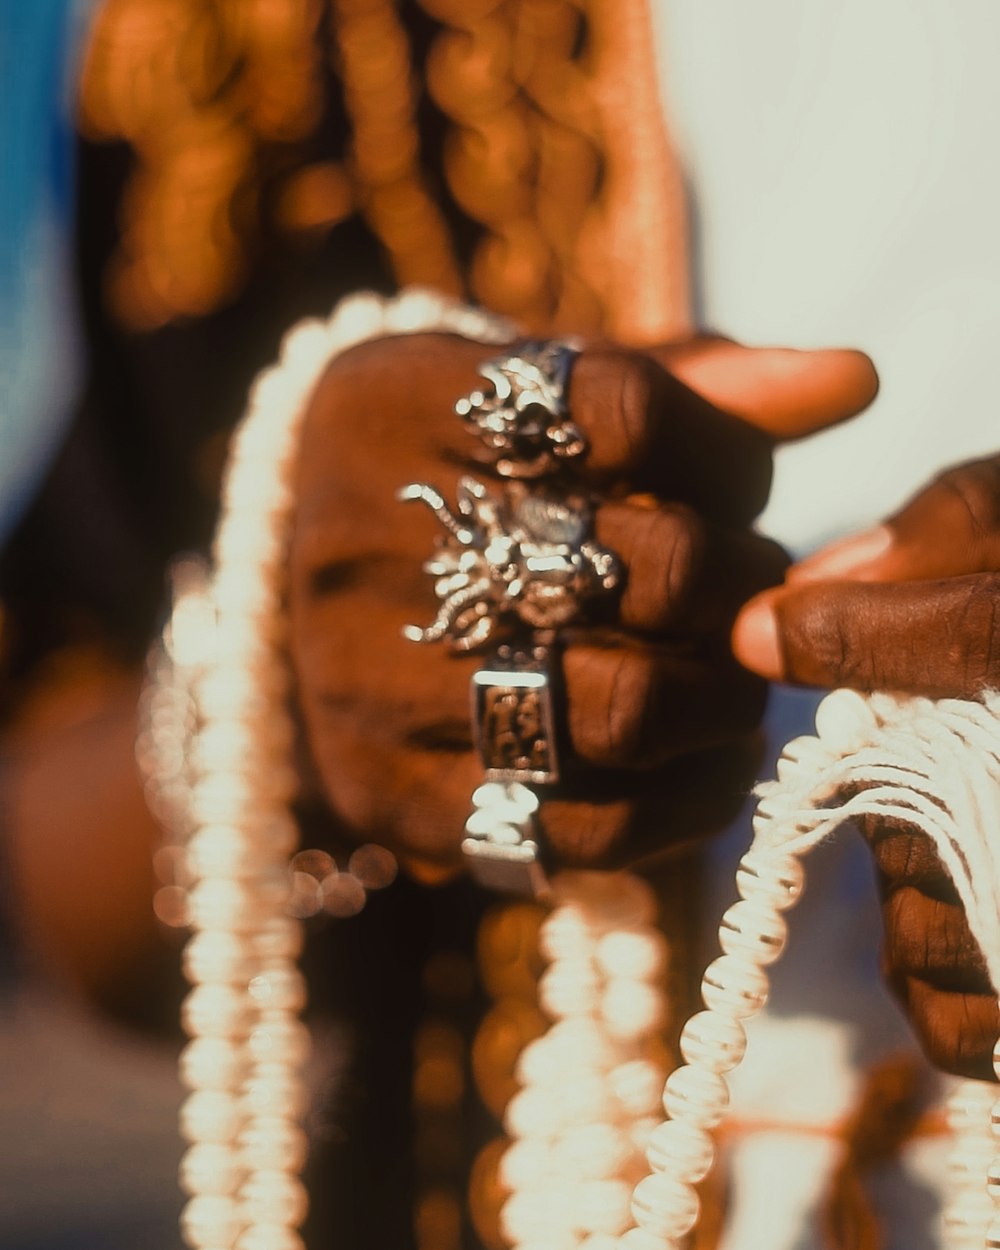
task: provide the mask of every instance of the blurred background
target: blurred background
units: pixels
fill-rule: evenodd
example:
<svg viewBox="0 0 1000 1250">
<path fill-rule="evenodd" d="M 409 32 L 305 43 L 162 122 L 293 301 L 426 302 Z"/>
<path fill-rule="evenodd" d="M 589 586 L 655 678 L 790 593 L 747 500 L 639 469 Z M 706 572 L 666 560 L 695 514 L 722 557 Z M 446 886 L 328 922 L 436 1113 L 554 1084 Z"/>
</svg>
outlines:
<svg viewBox="0 0 1000 1250">
<path fill-rule="evenodd" d="M 169 863 L 153 864 L 159 838 L 131 762 L 142 664 L 163 612 L 166 565 L 178 553 L 206 548 L 227 441 L 249 384 L 297 317 L 326 312 L 348 291 L 425 284 L 512 316 L 528 329 L 607 333 L 635 345 L 673 336 L 697 322 L 755 342 L 859 345 L 874 355 L 884 377 L 880 401 L 862 421 L 780 454 L 774 498 L 762 525 L 797 552 L 884 514 L 942 464 L 996 449 L 992 359 L 1000 332 L 1000 263 L 993 241 L 1000 197 L 990 138 L 999 110 L 994 60 L 1000 17 L 991 0 L 947 7 L 930 0 L 803 6 L 793 0 L 697 5 L 678 0 L 93 0 L 37 0 L 0 11 L 0 636 L 2 887 L 0 898 L 0 1244 L 7 1250 L 82 1250 L 176 1246 L 178 928 Z M 462 899 L 439 947 L 457 985 L 477 903 Z"/>
</svg>

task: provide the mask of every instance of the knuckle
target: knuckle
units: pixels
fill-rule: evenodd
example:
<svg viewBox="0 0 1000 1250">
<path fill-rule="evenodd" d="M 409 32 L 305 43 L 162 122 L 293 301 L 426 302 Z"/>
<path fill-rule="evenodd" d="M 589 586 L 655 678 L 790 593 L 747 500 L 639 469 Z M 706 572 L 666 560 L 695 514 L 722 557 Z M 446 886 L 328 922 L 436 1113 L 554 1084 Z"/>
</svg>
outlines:
<svg viewBox="0 0 1000 1250">
<path fill-rule="evenodd" d="M 1000 573 L 989 573 L 976 576 L 968 580 L 965 597 L 958 612 L 948 645 L 949 658 L 955 671 L 962 674 L 963 690 L 974 691 L 984 686 L 998 684 L 1000 678 Z"/>
<path fill-rule="evenodd" d="M 980 538 L 996 530 L 1000 524 L 1000 457 L 970 462 L 953 467 L 940 474 L 935 480 L 935 487 L 945 498 L 949 498 L 962 512 L 962 519 L 974 538 Z"/>
<path fill-rule="evenodd" d="M 613 368 L 617 377 L 617 386 L 609 391 L 612 402 L 608 417 L 617 433 L 624 460 L 630 466 L 640 464 L 648 449 L 650 436 L 649 416 L 657 386 L 657 366 L 650 358 L 638 354 L 622 352 L 607 352 L 608 366 Z"/>
<path fill-rule="evenodd" d="M 886 932 L 887 954 L 893 968 L 908 975 L 925 976 L 938 956 L 934 949 L 933 930 L 936 920 L 930 900 L 925 899 L 909 886 L 893 892 L 886 901 L 883 911 Z"/>
<path fill-rule="evenodd" d="M 927 1056 L 935 1066 L 958 1075 L 972 1077 L 984 1075 L 983 1068 L 989 1068 L 996 1022 L 995 1001 L 984 995 L 940 992 L 931 990 L 922 995 L 920 1008 L 914 1018 L 915 1027 Z"/>
<path fill-rule="evenodd" d="M 653 739 L 650 731 L 659 701 L 660 683 L 655 664 L 645 654 L 623 651 L 617 654 L 607 670 L 602 695 L 604 707 L 592 715 L 580 718 L 575 735 L 577 751 L 584 757 L 607 766 L 629 768 L 641 767 L 647 762 L 653 749 Z"/>
<path fill-rule="evenodd" d="M 707 554 L 708 536 L 705 524 L 692 509 L 680 504 L 664 507 L 657 515 L 644 544 L 644 559 L 639 562 L 640 575 L 645 575 L 642 565 L 647 565 L 653 591 L 650 615 L 653 624 L 663 628 L 669 628 L 688 617 L 695 606 Z"/>
</svg>

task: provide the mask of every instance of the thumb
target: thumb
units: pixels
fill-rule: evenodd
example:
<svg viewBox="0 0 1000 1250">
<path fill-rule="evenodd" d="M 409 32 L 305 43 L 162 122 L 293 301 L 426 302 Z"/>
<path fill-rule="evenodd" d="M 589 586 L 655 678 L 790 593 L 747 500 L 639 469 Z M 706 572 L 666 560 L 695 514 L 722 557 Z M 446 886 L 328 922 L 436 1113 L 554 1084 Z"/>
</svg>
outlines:
<svg viewBox="0 0 1000 1250">
<path fill-rule="evenodd" d="M 888 582 L 823 581 L 789 585 L 758 595 L 743 607 L 733 627 L 733 653 L 744 666 L 766 678 L 828 688 L 842 686 L 865 691 L 877 689 L 903 691 L 935 697 L 974 697 L 1000 680 L 1000 614 L 995 610 L 1000 594 L 1000 574 L 991 573 L 924 581 Z"/>
<path fill-rule="evenodd" d="M 850 349 L 799 350 L 782 348 L 751 348 L 721 337 L 700 336 L 684 343 L 669 345 L 654 353 L 676 377 L 716 406 L 740 418 L 778 440 L 796 439 L 839 423 L 862 412 L 872 401 L 878 390 L 878 377 L 871 359 L 862 352 Z"/>
</svg>

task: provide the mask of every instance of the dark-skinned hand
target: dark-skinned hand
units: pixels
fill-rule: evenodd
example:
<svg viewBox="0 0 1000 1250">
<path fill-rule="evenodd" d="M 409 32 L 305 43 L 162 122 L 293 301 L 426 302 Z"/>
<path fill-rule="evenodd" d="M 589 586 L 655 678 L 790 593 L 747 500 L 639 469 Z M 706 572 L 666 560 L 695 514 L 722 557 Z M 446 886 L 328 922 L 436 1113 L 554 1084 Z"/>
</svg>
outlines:
<svg viewBox="0 0 1000 1250">
<path fill-rule="evenodd" d="M 871 363 L 858 352 L 751 351 L 725 340 L 702 338 L 641 354 L 603 345 L 584 351 L 574 365 L 569 388 L 570 411 L 591 444 L 579 477 L 601 500 L 594 523 L 598 540 L 619 553 L 627 571 L 624 591 L 599 622 L 565 631 L 562 660 L 569 745 L 577 767 L 541 806 L 542 833 L 556 862 L 591 865 L 629 862 L 719 829 L 739 805 L 756 763 L 755 736 L 766 684 L 735 664 L 728 643 L 732 622 L 743 601 L 780 579 L 787 562 L 781 550 L 749 529 L 768 494 L 773 443 L 839 422 L 867 406 L 877 385 Z M 351 350 L 332 363 L 307 413 L 296 486 L 298 504 L 291 555 L 292 651 L 306 740 L 325 799 L 350 837 L 383 842 L 416 876 L 432 882 L 458 871 L 463 827 L 481 770 L 471 746 L 468 681 L 483 659 L 404 640 L 403 625 L 430 623 L 438 609 L 431 578 L 420 569 L 434 547 L 439 524 L 426 508 L 394 500 L 400 485 L 426 480 L 454 504 L 456 479 L 467 472 L 489 481 L 492 471 L 477 460 L 478 445 L 452 411 L 455 400 L 482 384 L 476 367 L 500 350 L 443 334 L 377 340 Z"/>
<path fill-rule="evenodd" d="M 764 593 L 744 608 L 733 631 L 734 650 L 743 663 L 765 678 L 809 684 L 906 692 L 934 697 L 970 697 L 1000 682 L 1000 456 L 964 464 L 945 472 L 880 527 L 833 544 L 788 571 L 785 586 Z M 933 1062 L 957 1074 L 992 1079 L 992 1050 L 1000 1028 L 997 1000 L 955 890 L 927 838 L 904 826 L 868 820 L 863 827 L 880 872 L 886 940 L 884 954 L 885 972 Z"/>
</svg>

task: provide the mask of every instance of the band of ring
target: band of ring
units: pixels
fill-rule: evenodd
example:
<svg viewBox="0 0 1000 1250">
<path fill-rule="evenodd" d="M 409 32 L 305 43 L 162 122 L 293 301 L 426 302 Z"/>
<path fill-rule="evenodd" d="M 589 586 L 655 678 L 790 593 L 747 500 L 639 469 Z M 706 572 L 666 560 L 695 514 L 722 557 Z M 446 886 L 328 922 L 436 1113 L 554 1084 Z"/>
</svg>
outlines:
<svg viewBox="0 0 1000 1250">
<path fill-rule="evenodd" d="M 569 417 L 566 397 L 571 368 L 579 352 L 573 342 L 561 340 L 526 340 L 508 355 L 487 360 L 478 367 L 481 375 L 490 385 L 459 399 L 454 407 L 469 431 L 481 441 L 498 475 L 513 478 L 538 478 L 558 471 L 561 466 L 586 454 L 589 445 L 583 432 Z"/>
</svg>

